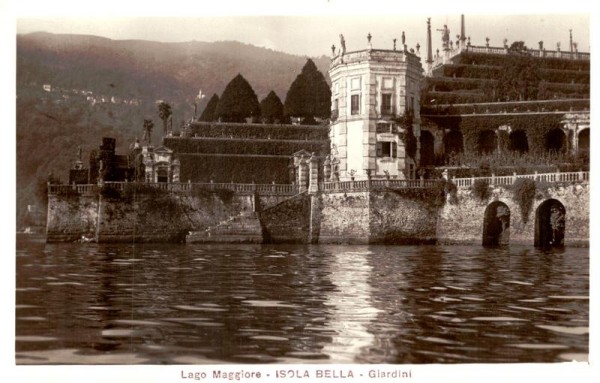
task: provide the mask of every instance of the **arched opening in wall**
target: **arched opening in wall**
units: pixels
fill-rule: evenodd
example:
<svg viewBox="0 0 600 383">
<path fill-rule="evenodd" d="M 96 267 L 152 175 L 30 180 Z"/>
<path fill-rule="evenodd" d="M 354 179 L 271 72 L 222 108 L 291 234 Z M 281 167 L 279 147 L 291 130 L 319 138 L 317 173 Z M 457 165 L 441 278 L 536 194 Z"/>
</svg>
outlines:
<svg viewBox="0 0 600 383">
<path fill-rule="evenodd" d="M 477 150 L 479 154 L 490 154 L 497 150 L 498 145 L 497 136 L 495 132 L 491 130 L 484 130 L 479 133 L 477 144 Z"/>
<path fill-rule="evenodd" d="M 566 139 L 565 134 L 560 128 L 556 128 L 547 132 L 545 136 L 545 149 L 549 152 L 562 153 L 566 151 Z"/>
<path fill-rule="evenodd" d="M 529 151 L 528 141 L 527 136 L 524 130 L 517 130 L 509 133 L 509 150 L 520 153 L 521 154 L 525 153 Z"/>
<path fill-rule="evenodd" d="M 535 224 L 535 232 L 534 245 L 537 247 L 564 247 L 565 225 L 566 209 L 562 203 L 555 199 L 549 199 L 540 204 L 536 211 Z"/>
<path fill-rule="evenodd" d="M 420 166 L 427 166 L 434 165 L 435 160 L 434 143 L 434 138 L 432 133 L 426 130 L 422 130 L 420 134 Z"/>
<path fill-rule="evenodd" d="M 458 154 L 463 152 L 463 136 L 461 132 L 457 130 L 453 130 L 445 134 L 444 139 L 444 148 L 446 159 L 452 166 L 453 162 L 453 158 Z"/>
<path fill-rule="evenodd" d="M 499 201 L 495 201 L 488 205 L 485 211 L 484 216 L 483 234 L 482 245 L 488 247 L 504 246 L 509 244 L 510 234 L 510 210 L 507 205 Z"/>
<path fill-rule="evenodd" d="M 589 152 L 590 148 L 590 130 L 591 129 L 587 128 L 579 132 L 578 137 L 578 148 L 580 152 Z"/>
<path fill-rule="evenodd" d="M 157 169 L 157 182 L 168 182 L 168 171 L 165 167 L 161 167 Z"/>
</svg>

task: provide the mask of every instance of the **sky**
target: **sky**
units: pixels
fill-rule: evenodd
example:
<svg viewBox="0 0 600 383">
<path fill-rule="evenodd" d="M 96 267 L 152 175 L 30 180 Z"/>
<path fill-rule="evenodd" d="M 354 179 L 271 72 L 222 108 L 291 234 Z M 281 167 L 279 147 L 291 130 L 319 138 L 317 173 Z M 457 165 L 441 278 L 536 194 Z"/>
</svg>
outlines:
<svg viewBox="0 0 600 383">
<path fill-rule="evenodd" d="M 569 29 L 573 30 L 573 40 L 578 43 L 580 51 L 590 51 L 589 16 L 584 9 L 573 8 L 567 11 L 545 7 L 543 13 L 530 8 L 512 9 L 506 6 L 500 14 L 495 11 L 470 7 L 434 8 L 430 11 L 425 7 L 406 10 L 400 1 L 369 0 L 370 7 L 358 8 L 342 7 L 340 1 L 311 1 L 319 6 L 310 7 L 311 0 L 301 2 L 307 7 L 298 10 L 293 7 L 259 7 L 260 1 L 251 3 L 258 5 L 244 12 L 244 7 L 233 8 L 237 12 L 217 7 L 206 9 L 194 5 L 186 12 L 176 6 L 180 0 L 174 0 L 171 12 L 155 13 L 143 10 L 131 12 L 119 6 L 112 12 L 93 11 L 69 7 L 61 12 L 52 7 L 48 9 L 23 7 L 15 18 L 17 33 L 41 32 L 89 34 L 115 39 L 141 39 L 167 42 L 235 40 L 302 56 L 330 55 L 332 43 L 339 47 L 339 35 L 344 34 L 348 51 L 363 49 L 367 46 L 366 34 L 371 33 L 373 48 L 392 49 L 394 37 L 400 43 L 401 33 L 405 31 L 408 48 L 414 48 L 418 43 L 425 52 L 426 38 L 426 19 L 432 17 L 433 51 L 441 47 L 441 33 L 435 30 L 448 25 L 453 41 L 460 30 L 460 11 L 465 14 L 466 33 L 473 45 L 484 45 L 487 36 L 492 46 L 501 46 L 505 37 L 509 42 L 523 40 L 529 47 L 538 48 L 538 41 L 543 40 L 546 49 L 553 50 L 559 41 L 563 50 L 569 48 Z"/>
</svg>

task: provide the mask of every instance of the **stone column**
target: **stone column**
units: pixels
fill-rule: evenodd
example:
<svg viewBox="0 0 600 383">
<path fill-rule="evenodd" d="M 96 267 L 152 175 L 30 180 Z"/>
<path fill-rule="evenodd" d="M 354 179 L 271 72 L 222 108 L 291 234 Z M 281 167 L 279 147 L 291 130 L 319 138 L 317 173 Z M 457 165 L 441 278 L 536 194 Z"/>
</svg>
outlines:
<svg viewBox="0 0 600 383">
<path fill-rule="evenodd" d="M 309 161 L 309 193 L 313 194 L 318 192 L 319 189 L 318 184 L 318 158 L 313 151 Z"/>
<path fill-rule="evenodd" d="M 301 193 L 307 191 L 308 185 L 308 165 L 306 160 L 304 156 L 302 156 L 299 161 L 298 170 L 298 178 L 299 192 Z"/>
</svg>

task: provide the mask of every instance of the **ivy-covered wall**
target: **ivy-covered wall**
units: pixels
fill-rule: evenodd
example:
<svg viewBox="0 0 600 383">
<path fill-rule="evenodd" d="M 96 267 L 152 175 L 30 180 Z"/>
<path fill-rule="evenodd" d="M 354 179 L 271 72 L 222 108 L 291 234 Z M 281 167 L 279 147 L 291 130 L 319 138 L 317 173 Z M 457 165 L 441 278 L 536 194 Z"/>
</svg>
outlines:
<svg viewBox="0 0 600 383">
<path fill-rule="evenodd" d="M 536 213 L 539 206 L 547 200 L 554 199 L 563 204 L 566 209 L 565 216 L 565 232 L 564 245 L 569 246 L 589 245 L 589 184 L 570 183 L 558 184 L 545 184 L 537 182 L 530 209 L 524 219 L 522 209 L 523 203 L 519 201 L 511 187 L 489 187 L 489 193 L 482 198 L 481 194 L 468 189 L 458 189 L 454 203 L 446 203 L 441 210 L 437 222 L 436 236 L 439 242 L 445 244 L 466 244 L 478 246 L 482 244 L 485 211 L 487 206 L 495 201 L 499 201 L 507 205 L 510 212 L 510 226 L 509 243 L 534 246 Z"/>
<path fill-rule="evenodd" d="M 444 129 L 457 130 L 461 132 L 463 137 L 464 149 L 466 152 L 477 153 L 479 135 L 481 131 L 488 130 L 494 131 L 499 127 L 503 125 L 509 125 L 513 131 L 522 130 L 526 133 L 527 140 L 530 153 L 545 153 L 545 136 L 549 131 L 561 127 L 562 114 L 542 114 L 512 115 L 508 114 L 506 115 L 495 115 L 491 116 L 487 115 L 439 116 L 428 115 L 426 119 Z"/>
</svg>

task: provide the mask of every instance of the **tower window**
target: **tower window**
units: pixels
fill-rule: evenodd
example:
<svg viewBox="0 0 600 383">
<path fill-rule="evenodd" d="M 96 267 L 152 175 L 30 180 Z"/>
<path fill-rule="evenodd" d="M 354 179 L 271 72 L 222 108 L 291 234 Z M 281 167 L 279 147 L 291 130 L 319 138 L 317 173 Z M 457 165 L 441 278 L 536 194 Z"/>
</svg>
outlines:
<svg viewBox="0 0 600 383">
<path fill-rule="evenodd" d="M 376 143 L 376 153 L 377 157 L 382 157 L 395 158 L 397 155 L 397 151 L 396 142 L 390 141 L 382 141 Z"/>
<path fill-rule="evenodd" d="M 358 95 L 352 95 L 351 98 L 351 115 L 358 115 L 360 112 L 360 95 L 356 94 Z"/>
<path fill-rule="evenodd" d="M 383 93 L 385 94 L 382 94 L 381 113 L 383 115 L 388 115 L 393 114 L 392 99 L 392 94 L 387 93 Z"/>
</svg>

